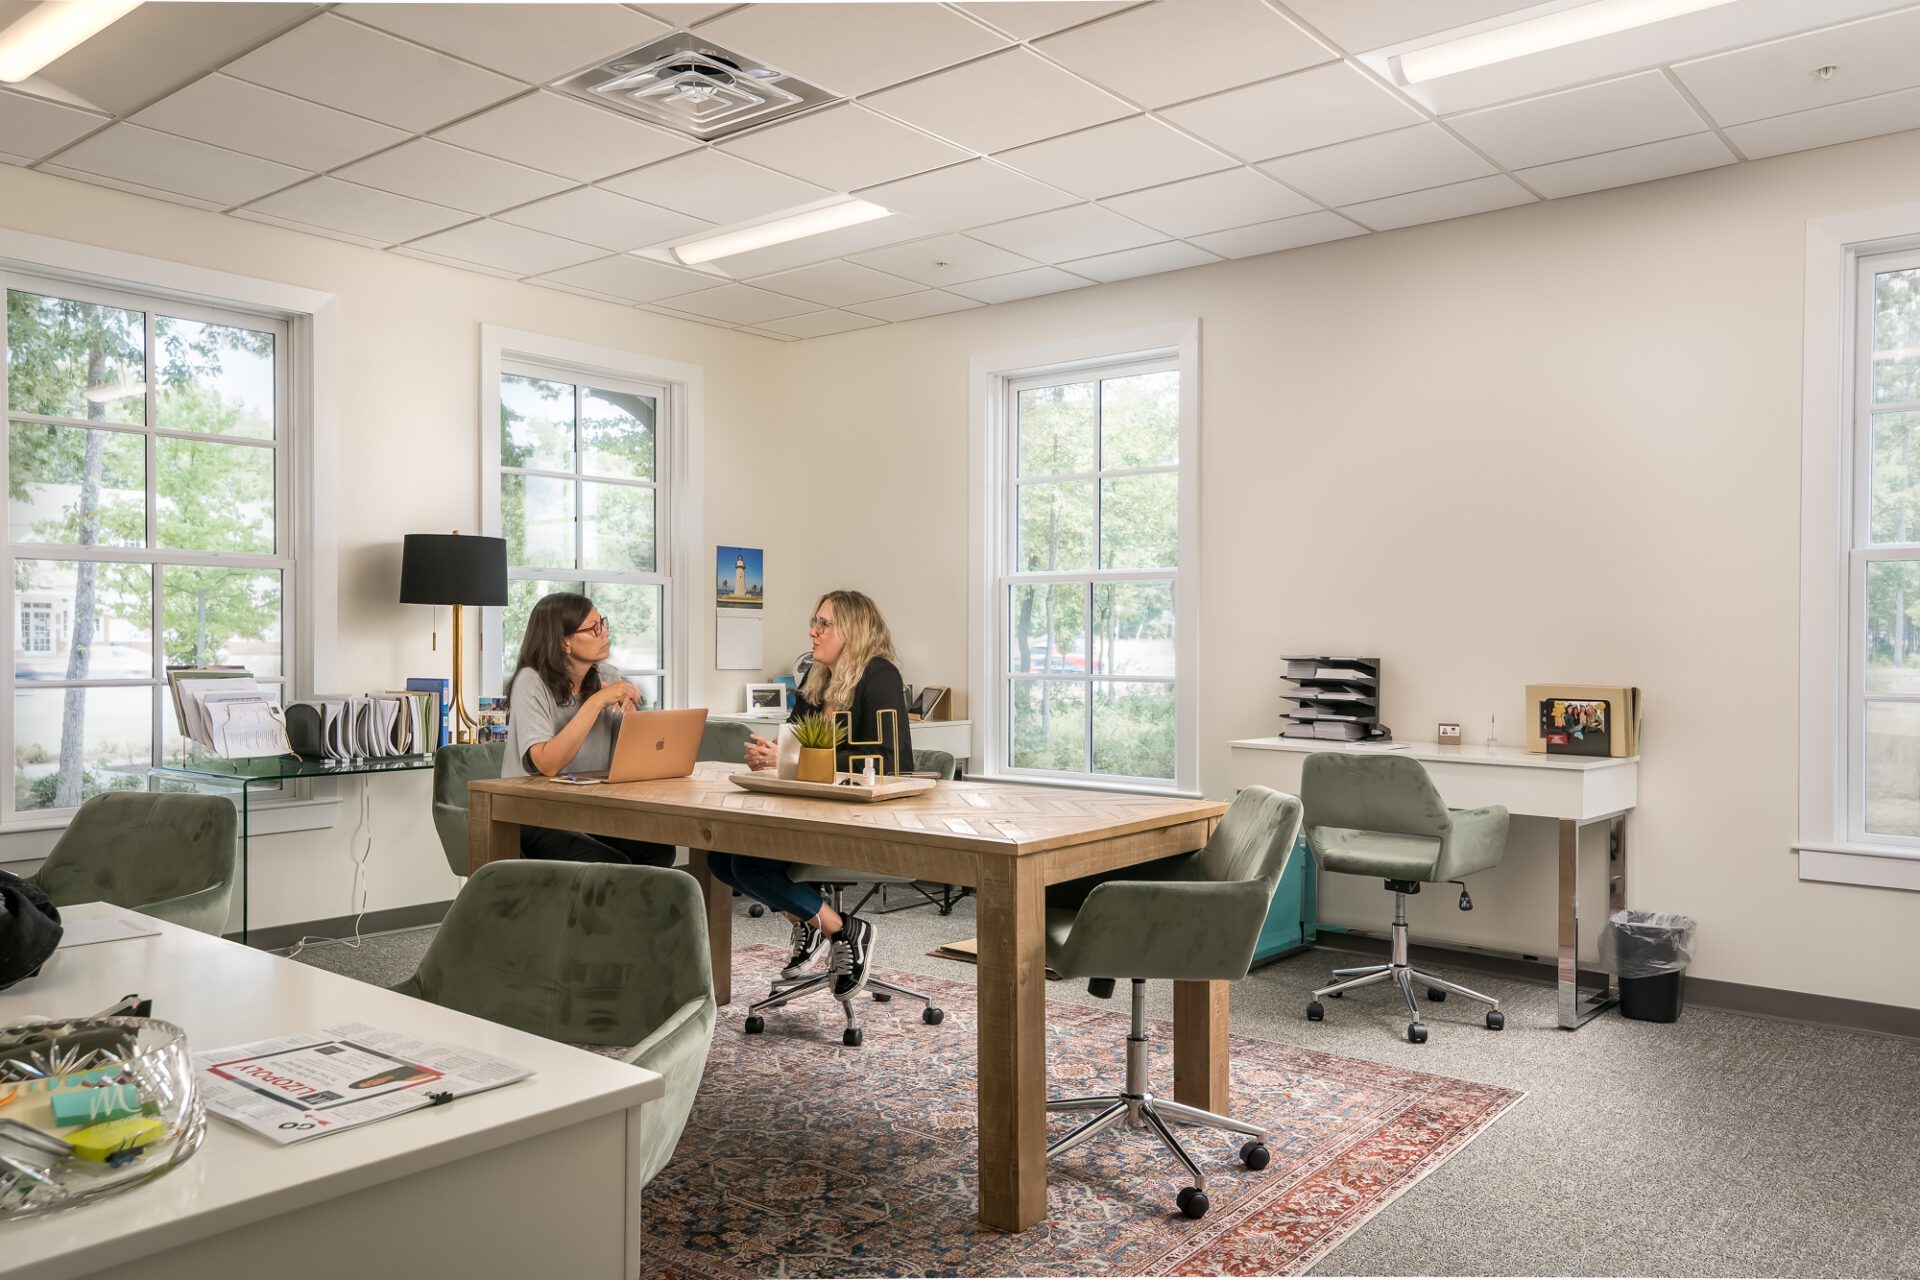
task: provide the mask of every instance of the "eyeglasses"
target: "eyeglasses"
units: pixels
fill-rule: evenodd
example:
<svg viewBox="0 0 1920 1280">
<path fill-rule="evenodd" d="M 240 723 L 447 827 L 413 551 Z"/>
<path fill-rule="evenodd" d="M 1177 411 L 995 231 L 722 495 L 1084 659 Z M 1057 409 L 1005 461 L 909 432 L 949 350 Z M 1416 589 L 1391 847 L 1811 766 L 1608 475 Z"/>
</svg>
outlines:
<svg viewBox="0 0 1920 1280">
<path fill-rule="evenodd" d="M 816 616 L 808 624 L 809 633 L 813 635 L 821 634 L 831 629 L 834 625 L 832 620 Z"/>
<path fill-rule="evenodd" d="M 597 622 L 577 628 L 575 634 L 589 633 L 597 637 L 603 637 L 607 634 L 610 624 L 610 619 L 603 615 Z"/>
</svg>

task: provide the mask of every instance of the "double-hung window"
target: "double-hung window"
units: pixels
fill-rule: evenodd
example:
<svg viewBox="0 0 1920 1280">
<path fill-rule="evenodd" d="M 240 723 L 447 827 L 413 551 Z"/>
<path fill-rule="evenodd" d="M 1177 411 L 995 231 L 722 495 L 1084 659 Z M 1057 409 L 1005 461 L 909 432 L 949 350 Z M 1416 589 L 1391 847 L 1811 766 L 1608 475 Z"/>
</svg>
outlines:
<svg viewBox="0 0 1920 1280">
<path fill-rule="evenodd" d="M 286 323 L 281 320 L 9 273 L 0 276 L 5 295 L 4 464 L 9 483 L 8 528 L 0 590 L 13 623 L 14 653 L 0 707 L 0 745 L 13 767 L 0 816 L 69 809 L 103 790 L 142 789 L 148 768 L 184 749 L 164 679 L 167 665 L 240 665 L 282 696 L 291 661 L 293 572 Z"/>
</svg>

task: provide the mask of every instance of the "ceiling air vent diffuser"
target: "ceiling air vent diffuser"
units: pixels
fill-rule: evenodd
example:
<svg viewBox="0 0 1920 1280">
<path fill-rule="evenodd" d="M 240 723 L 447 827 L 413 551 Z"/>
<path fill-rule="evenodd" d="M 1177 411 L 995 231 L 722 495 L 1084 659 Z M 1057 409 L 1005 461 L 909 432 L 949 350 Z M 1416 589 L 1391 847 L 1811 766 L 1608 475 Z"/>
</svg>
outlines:
<svg viewBox="0 0 1920 1280">
<path fill-rule="evenodd" d="M 615 109 L 702 142 L 711 141 L 835 101 L 834 95 L 750 58 L 704 40 L 689 32 L 678 32 L 573 75 L 553 86 L 561 92 Z"/>
</svg>

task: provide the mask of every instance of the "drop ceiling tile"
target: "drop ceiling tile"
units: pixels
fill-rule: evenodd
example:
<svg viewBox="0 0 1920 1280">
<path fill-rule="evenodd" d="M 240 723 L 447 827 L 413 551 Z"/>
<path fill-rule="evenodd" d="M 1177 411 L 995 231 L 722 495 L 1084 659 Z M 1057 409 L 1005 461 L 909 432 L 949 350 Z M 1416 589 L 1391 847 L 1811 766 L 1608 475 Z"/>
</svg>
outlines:
<svg viewBox="0 0 1920 1280">
<path fill-rule="evenodd" d="M 664 298 L 714 287 L 723 282 L 710 275 L 629 255 L 621 254 L 543 274 L 539 280 L 587 290 L 601 295 L 636 302 L 652 302 Z"/>
<path fill-rule="evenodd" d="M 974 308 L 983 305 L 971 299 L 936 289 L 929 289 L 922 292 L 860 305 L 850 309 L 862 314 L 890 322 L 902 322 Z"/>
<path fill-rule="evenodd" d="M 134 115 L 133 122 L 166 132 L 315 172 L 331 169 L 403 141 L 409 136 L 405 131 L 217 73 L 203 78 Z"/>
<path fill-rule="evenodd" d="M 951 292 L 987 304 L 997 304 L 1088 286 L 1090 281 L 1054 267 L 1038 267 L 1024 271 L 953 286 Z"/>
<path fill-rule="evenodd" d="M 43 162 L 36 167 L 38 171 L 102 187 L 119 190 L 151 199 L 217 212 L 228 207 L 220 202 L 201 199 L 124 180 L 81 171 L 50 162 Z"/>
<path fill-rule="evenodd" d="M 659 304 L 642 304 L 640 309 L 647 312 L 711 328 L 732 331 L 742 327 L 737 325 L 709 317 L 682 312 Z"/>
<path fill-rule="evenodd" d="M 755 278 L 752 282 L 755 286 L 829 307 L 838 307 L 916 291 L 920 286 L 907 280 L 844 260 L 838 260 Z"/>
<path fill-rule="evenodd" d="M 1364 203 L 1344 208 L 1340 212 L 1373 230 L 1389 230 L 1505 208 L 1534 201 L 1534 197 L 1505 175 L 1497 175 Z"/>
<path fill-rule="evenodd" d="M 600 247 L 623 252 L 691 235 L 710 226 L 705 221 L 592 187 L 583 187 L 496 215 L 499 220 Z"/>
<path fill-rule="evenodd" d="M 737 324 L 760 324 L 806 313 L 816 309 L 809 303 L 734 282 L 697 292 L 668 297 L 660 300 L 661 305 L 684 313 Z"/>
<path fill-rule="evenodd" d="M 854 263 L 932 287 L 964 282 L 1026 269 L 1037 264 L 1032 260 L 1007 250 L 956 234 L 948 234 L 853 256 Z"/>
<path fill-rule="evenodd" d="M 1213 254 L 1184 243 L 1174 241 L 1067 262 L 1061 265 L 1071 272 L 1105 282 L 1113 281 L 1186 268 L 1221 260 Z"/>
<path fill-rule="evenodd" d="M 223 70 L 242 79 L 415 132 L 428 130 L 506 98 L 523 89 L 518 82 L 330 14 L 323 14 L 227 65 Z"/>
<path fill-rule="evenodd" d="M 316 6 L 306 4 L 254 3 L 162 3 L 142 5 L 43 69 L 36 78 L 51 83 L 112 114 L 125 115 L 218 68 L 238 54 L 314 15 Z"/>
<path fill-rule="evenodd" d="M 971 153 L 850 103 L 811 113 L 716 144 L 719 150 L 831 190 L 847 192 L 965 160 Z"/>
<path fill-rule="evenodd" d="M 1076 203 L 1075 197 L 985 160 L 976 160 L 868 189 L 858 193 L 865 199 L 939 227 L 956 229 L 999 221 Z"/>
<path fill-rule="evenodd" d="M 1368 52 L 1423 36 L 1462 27 L 1539 4 L 1540 0 L 1286 0 L 1290 10 L 1349 53 Z"/>
<path fill-rule="evenodd" d="M 1674 65 L 1673 70 L 1707 113 L 1724 126 L 1830 105 L 1920 86 L 1920 8 L 1914 8 Z M 1827 80 L 1812 73 L 1823 65 L 1837 68 Z"/>
<path fill-rule="evenodd" d="M 1237 169 L 1106 199 L 1101 203 L 1117 212 L 1179 238 L 1305 214 L 1316 209 L 1315 203 L 1248 168 Z"/>
<path fill-rule="evenodd" d="M 1532 166 L 1704 131 L 1708 125 L 1659 71 L 1647 72 L 1448 118 L 1448 125 L 1508 170 Z"/>
<path fill-rule="evenodd" d="M 707 4 L 629 4 L 627 7 L 657 19 L 673 27 L 690 27 L 739 6 L 733 3 Z"/>
<path fill-rule="evenodd" d="M 62 152 L 57 159 L 62 168 L 114 178 L 224 206 L 240 205 L 309 176 L 305 171 L 122 122 L 111 126 Z"/>
<path fill-rule="evenodd" d="M 700 149 L 600 183 L 603 188 L 720 225 L 750 220 L 822 200 L 831 192 L 716 151 Z"/>
<path fill-rule="evenodd" d="M 1725 132 L 1747 157 L 1756 159 L 1920 127 L 1920 88 L 1848 102 L 1734 126 Z"/>
<path fill-rule="evenodd" d="M 823 310 L 778 320 L 768 321 L 758 327 L 788 338 L 812 338 L 879 326 L 883 321 L 841 310 Z"/>
<path fill-rule="evenodd" d="M 616 4 L 542 4 L 512 3 L 384 4 L 342 5 L 334 12 L 529 83 L 548 83 L 595 62 L 646 43 L 671 29 L 670 25 Z"/>
<path fill-rule="evenodd" d="M 33 158 L 0 152 L 0 163 L 24 167 L 33 163 Z"/>
<path fill-rule="evenodd" d="M 1367 230 L 1334 212 L 1322 210 L 1295 217 L 1240 227 L 1193 237 L 1192 242 L 1209 251 L 1231 258 L 1245 258 L 1365 234 Z"/>
<path fill-rule="evenodd" d="M 491 267 L 520 276 L 543 274 L 601 257 L 601 249 L 525 228 L 489 220 L 481 220 L 430 235 L 411 243 L 424 252 Z"/>
<path fill-rule="evenodd" d="M 1735 162 L 1736 157 L 1718 137 L 1711 133 L 1701 133 L 1517 171 L 1515 176 L 1549 199 L 1570 196 L 1690 173 Z"/>
<path fill-rule="evenodd" d="M 1141 0 L 995 0 L 987 2 L 957 6 L 1018 40 L 1031 40 L 1136 6 Z"/>
<path fill-rule="evenodd" d="M 788 343 L 798 342 L 800 339 L 789 335 L 781 334 L 765 329 L 753 326 L 741 326 L 735 331 L 769 339 L 777 342 Z"/>
<path fill-rule="evenodd" d="M 1179 0 L 1175 3 L 1153 4 L 1037 42 L 1036 48 L 1063 65 L 1145 107 L 1156 108 L 1326 62 L 1338 56 L 1282 14 L 1258 0 Z"/>
<path fill-rule="evenodd" d="M 437 132 L 436 138 L 479 152 L 585 182 L 620 173 L 695 149 L 696 142 L 584 103 L 543 91 L 524 96 Z"/>
<path fill-rule="evenodd" d="M 1050 211 L 976 229 L 970 233 L 973 237 L 1041 262 L 1052 263 L 1139 247 L 1167 240 L 1167 236 L 1102 207 L 1088 204 Z"/>
<path fill-rule="evenodd" d="M 349 181 L 477 214 L 490 213 L 559 192 L 572 185 L 569 180 L 426 138 L 419 138 L 344 168 L 335 175 Z"/>
<path fill-rule="evenodd" d="M 1064 71 L 1025 48 L 1014 48 L 862 99 L 869 107 L 981 153 L 995 152 L 1133 114 L 1136 108 Z"/>
<path fill-rule="evenodd" d="M 275 226 L 309 235 L 332 239 L 359 246 L 377 249 L 386 249 L 390 243 L 334 229 L 259 212 L 248 207 L 229 210 L 231 216 L 245 220 Z"/>
<path fill-rule="evenodd" d="M 995 157 L 1002 163 L 1058 187 L 1091 199 L 1163 184 L 1235 167 L 1238 162 L 1154 119 L 1140 115 L 1004 152 Z"/>
<path fill-rule="evenodd" d="M 937 229 L 914 218 L 895 215 L 889 217 L 717 260 L 709 265 L 736 279 L 752 278 L 844 257 L 854 253 L 925 237 Z"/>
<path fill-rule="evenodd" d="M 384 245 L 407 241 L 466 221 L 469 214 L 323 176 L 253 203 L 249 209 L 293 222 L 331 229 Z"/>
<path fill-rule="evenodd" d="M 1006 46 L 1008 40 L 940 5 L 907 3 L 868 4 L 764 3 L 747 5 L 701 26 L 701 34 L 717 43 L 749 53 L 801 79 L 844 96 L 861 95 Z"/>
<path fill-rule="evenodd" d="M 1334 63 L 1167 109 L 1161 113 L 1168 120 L 1246 160 L 1258 161 L 1410 125 L 1423 119 L 1419 110 L 1349 65 Z"/>
<path fill-rule="evenodd" d="M 47 155 L 108 123 L 108 117 L 21 94 L 0 91 L 0 137 L 7 152 L 29 160 Z"/>
<path fill-rule="evenodd" d="M 460 270 L 482 274 L 502 279 L 513 280 L 520 278 L 516 272 L 499 268 L 476 262 L 449 257 L 413 247 L 404 245 L 393 248 L 392 253 Z"/>
<path fill-rule="evenodd" d="M 1449 184 L 1494 173 L 1494 168 L 1436 124 L 1429 123 L 1293 155 L 1261 164 L 1259 168 L 1323 203 L 1338 206 Z"/>
</svg>

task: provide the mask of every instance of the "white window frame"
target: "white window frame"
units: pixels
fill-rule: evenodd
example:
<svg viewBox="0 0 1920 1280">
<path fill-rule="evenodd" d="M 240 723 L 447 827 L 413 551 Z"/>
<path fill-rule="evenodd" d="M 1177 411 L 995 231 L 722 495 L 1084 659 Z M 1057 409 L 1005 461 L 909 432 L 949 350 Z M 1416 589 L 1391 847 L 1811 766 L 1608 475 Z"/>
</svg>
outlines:
<svg viewBox="0 0 1920 1280">
<path fill-rule="evenodd" d="M 482 533 L 501 537 L 500 377 L 504 374 L 520 374 L 659 395 L 655 427 L 655 572 L 635 573 L 570 570 L 509 572 L 513 576 L 663 585 L 662 647 L 666 673 L 660 700 L 664 707 L 692 706 L 696 688 L 691 667 L 695 650 L 691 636 L 697 547 L 702 530 L 700 509 L 703 372 L 699 366 L 493 325 L 481 326 L 481 487 Z M 496 655 L 503 651 L 503 609 L 490 606 L 482 611 L 480 634 L 480 690 L 487 695 L 499 694 L 503 683 Z M 576 521 L 577 539 L 584 522 Z"/>
<path fill-rule="evenodd" d="M 1860 350 L 1861 327 L 1870 317 L 1871 298 L 1861 285 L 1877 259 L 1920 251 L 1920 203 L 1810 220 L 1807 239 L 1802 430 L 1801 679 L 1799 832 L 1794 844 L 1801 879 L 1920 891 L 1920 840 L 1866 834 L 1864 827 L 1864 681 L 1865 565 L 1871 560 L 1918 558 L 1895 548 L 1869 546 L 1866 541 L 1870 407 L 1864 395 L 1867 359 Z"/>
<path fill-rule="evenodd" d="M 1197 795 L 1199 788 L 1198 711 L 1201 681 L 1197 661 L 1201 551 L 1198 514 L 1199 438 L 1199 323 L 1198 319 L 973 356 L 970 365 L 970 583 L 969 616 L 972 741 L 969 775 L 1097 789 Z M 1016 485 L 1012 451 L 1011 397 L 1020 385 L 1048 385 L 1068 377 L 1104 376 L 1151 360 L 1180 375 L 1178 565 L 1174 570 L 1130 571 L 1093 570 L 1038 574 L 1006 571 L 1016 531 Z M 1006 706 L 1011 684 L 1007 598 L 1014 581 L 1143 580 L 1173 580 L 1175 611 L 1175 777 L 1170 781 L 1012 768 L 1008 758 Z"/>
</svg>

